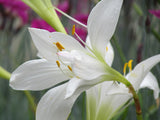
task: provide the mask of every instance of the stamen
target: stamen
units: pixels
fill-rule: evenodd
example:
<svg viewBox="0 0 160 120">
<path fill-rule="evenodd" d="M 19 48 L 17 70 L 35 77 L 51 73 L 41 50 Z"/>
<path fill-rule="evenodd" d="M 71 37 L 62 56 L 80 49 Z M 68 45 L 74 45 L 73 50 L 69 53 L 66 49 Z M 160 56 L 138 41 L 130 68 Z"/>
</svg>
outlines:
<svg viewBox="0 0 160 120">
<path fill-rule="evenodd" d="M 132 71 L 132 64 L 133 60 L 129 60 L 128 65 L 130 71 Z"/>
<path fill-rule="evenodd" d="M 56 61 L 57 66 L 60 68 L 60 62 L 58 61 Z"/>
<path fill-rule="evenodd" d="M 55 44 L 60 51 L 63 51 L 61 50 L 65 49 L 62 44 L 61 44 L 58 42 L 52 44 Z"/>
<path fill-rule="evenodd" d="M 108 47 L 106 47 L 106 51 L 108 51 Z"/>
<path fill-rule="evenodd" d="M 75 33 L 75 25 L 73 25 L 72 30 L 72 35 L 76 34 Z"/>
<path fill-rule="evenodd" d="M 126 63 L 124 64 L 123 73 L 125 77 L 126 74 L 126 70 L 128 63 Z"/>
<path fill-rule="evenodd" d="M 65 13 L 59 9 L 53 6 L 55 9 L 55 10 L 59 12 L 70 19 L 71 20 L 80 25 L 87 29 L 87 26 L 84 24 L 73 18 Z"/>
<path fill-rule="evenodd" d="M 69 65 L 67 66 L 70 71 L 72 72 L 72 69 Z"/>
</svg>

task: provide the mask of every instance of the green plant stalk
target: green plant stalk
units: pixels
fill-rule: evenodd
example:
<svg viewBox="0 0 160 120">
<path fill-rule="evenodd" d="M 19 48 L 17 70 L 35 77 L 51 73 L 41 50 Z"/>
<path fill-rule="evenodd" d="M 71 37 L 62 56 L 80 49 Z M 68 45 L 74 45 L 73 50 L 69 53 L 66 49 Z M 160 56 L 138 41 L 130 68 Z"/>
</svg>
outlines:
<svg viewBox="0 0 160 120">
<path fill-rule="evenodd" d="M 85 105 L 86 99 L 86 94 L 85 91 L 82 95 L 82 97 L 83 101 L 82 99 L 83 104 L 82 102 L 83 106 L 82 104 L 82 110 L 85 111 L 86 109 Z M 85 118 L 85 112 L 82 112 L 82 120 L 85 120 L 86 116 Z"/>
<path fill-rule="evenodd" d="M 51 2 L 51 0 L 44 0 L 46 1 L 38 0 L 21 0 L 30 7 L 43 19 L 55 29 L 56 31 L 61 32 L 66 34 L 66 32 L 56 12 L 55 11 Z"/>
<path fill-rule="evenodd" d="M 155 38 L 157 38 L 157 39 L 160 43 L 160 34 L 156 32 L 157 31 L 153 28 L 151 28 L 151 31 Z"/>
<path fill-rule="evenodd" d="M 3 68 L 0 66 L 0 76 L 1 78 L 9 80 L 11 76 L 11 74 Z"/>
<path fill-rule="evenodd" d="M 111 80 L 120 82 L 124 84 L 129 90 L 129 93 L 131 93 L 133 97 L 135 104 L 137 119 L 138 120 L 143 120 L 142 116 L 142 112 L 140 104 L 139 98 L 134 88 L 130 82 L 120 73 L 112 68 L 110 68 L 110 72 L 111 76 L 105 76 L 107 77 Z M 104 80 L 105 82 L 105 79 Z"/>
<path fill-rule="evenodd" d="M 114 71 L 118 73 L 116 73 L 117 75 L 115 76 L 118 76 L 114 79 L 117 81 L 122 83 L 128 88 L 130 93 L 132 94 L 135 104 L 136 112 L 137 120 L 143 120 L 142 116 L 142 112 L 140 104 L 139 98 L 134 88 L 130 82 L 121 74 L 119 73 L 120 72 Z"/>
<path fill-rule="evenodd" d="M 24 91 L 25 94 L 30 104 L 31 108 L 34 113 L 36 112 L 36 105 L 34 101 L 34 97 L 31 95 L 29 91 Z"/>
<path fill-rule="evenodd" d="M 141 16 L 143 16 L 143 12 L 139 6 L 135 1 L 133 4 L 133 7 L 138 15 Z"/>
<path fill-rule="evenodd" d="M 120 57 L 124 65 L 126 63 L 126 59 L 123 53 L 121 48 L 120 47 L 114 35 L 112 38 L 114 43 L 116 47 L 118 52 L 119 52 Z"/>
<path fill-rule="evenodd" d="M 129 85 L 131 86 L 128 86 L 129 89 L 133 96 L 133 97 L 135 104 L 136 110 L 137 120 L 143 120 L 142 113 L 142 112 L 139 99 L 137 94 L 136 93 L 136 92 L 131 84 Z"/>
<path fill-rule="evenodd" d="M 36 110 L 36 105 L 33 97 L 30 93 L 29 91 L 24 91 L 25 94 L 28 100 L 32 110 L 35 112 Z M 7 80 L 10 80 L 11 74 L 3 68 L 0 66 L 0 77 Z"/>
</svg>

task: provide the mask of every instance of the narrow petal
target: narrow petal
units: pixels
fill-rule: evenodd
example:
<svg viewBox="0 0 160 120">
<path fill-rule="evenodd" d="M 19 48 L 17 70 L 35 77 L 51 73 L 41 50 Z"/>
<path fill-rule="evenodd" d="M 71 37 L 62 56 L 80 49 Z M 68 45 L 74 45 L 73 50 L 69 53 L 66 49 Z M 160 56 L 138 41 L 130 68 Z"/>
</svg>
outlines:
<svg viewBox="0 0 160 120">
<path fill-rule="evenodd" d="M 158 82 L 154 75 L 150 72 L 146 75 L 146 76 L 142 82 L 140 86 L 140 88 L 145 88 L 146 87 L 154 91 L 154 97 L 156 100 L 159 96 L 159 94 L 160 88 L 159 90 Z"/>
<path fill-rule="evenodd" d="M 118 20 L 123 0 L 101 0 L 93 9 L 90 14 L 88 20 L 88 32 L 91 42 L 92 47 L 104 56 L 105 54 L 105 49 L 115 30 Z"/>
<path fill-rule="evenodd" d="M 154 56 L 149 58 L 143 61 L 137 65 L 135 66 L 134 70 L 129 73 L 126 77 L 131 83 L 133 85 L 136 91 L 137 90 L 138 90 L 140 86 L 140 85 L 145 77 L 152 68 L 154 66 L 158 63 L 160 62 L 160 55 L 156 55 Z"/>
<path fill-rule="evenodd" d="M 40 55 L 46 59 L 51 61 L 55 60 L 56 56 L 57 48 L 55 44 L 55 43 L 59 42 L 65 49 L 65 50 L 69 50 L 69 51 L 73 49 L 78 50 L 83 50 L 81 51 L 85 50 L 81 44 L 76 40 L 70 36 L 62 33 L 57 32 L 53 32 L 51 33 L 45 30 L 33 28 L 29 28 L 29 31 L 33 40 L 34 43 L 38 50 Z"/>
<path fill-rule="evenodd" d="M 47 62 L 47 61 L 43 59 L 38 59 L 40 60 L 33 60 L 26 62 L 20 66 L 12 73 L 10 81 L 10 85 L 13 89 L 20 90 L 42 90 L 53 86 L 59 83 L 68 79 L 68 77 L 62 73 L 59 68 L 58 68 L 56 63 Z"/>
<path fill-rule="evenodd" d="M 53 88 L 50 90 L 43 96 L 38 104 L 36 114 L 36 120 L 67 120 L 68 117 L 71 111 L 73 105 L 75 101 L 79 95 L 79 94 L 73 96 L 67 99 L 65 99 L 65 98 L 67 83 L 64 84 L 57 87 Z"/>
</svg>

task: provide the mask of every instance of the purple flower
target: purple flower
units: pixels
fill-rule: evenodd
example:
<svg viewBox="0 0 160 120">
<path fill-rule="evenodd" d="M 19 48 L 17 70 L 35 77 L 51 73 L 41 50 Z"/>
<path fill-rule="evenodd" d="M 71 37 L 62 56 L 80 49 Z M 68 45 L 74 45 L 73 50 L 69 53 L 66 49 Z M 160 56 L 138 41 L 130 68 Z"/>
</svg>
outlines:
<svg viewBox="0 0 160 120">
<path fill-rule="evenodd" d="M 36 28 L 44 29 L 50 31 L 50 32 L 54 32 L 55 30 L 46 22 L 42 19 L 33 19 L 31 23 L 31 27 Z"/>
<path fill-rule="evenodd" d="M 2 4 L 6 11 L 12 14 L 13 15 L 17 15 L 22 20 L 23 24 L 27 23 L 28 21 L 28 13 L 29 7 L 22 2 L 23 1 L 17 0 L 0 0 L 0 4 Z"/>
<path fill-rule="evenodd" d="M 160 19 L 160 10 L 149 10 L 150 13 Z"/>
<path fill-rule="evenodd" d="M 69 4 L 68 0 L 63 1 L 65 2 L 60 3 L 57 7 L 58 8 L 64 12 L 67 13 L 69 10 Z M 61 15 L 58 11 L 57 13 L 60 18 L 61 16 Z"/>
<path fill-rule="evenodd" d="M 79 26 L 77 27 L 76 28 L 76 32 L 80 37 L 84 42 L 86 39 L 87 34 L 87 30 L 86 29 Z M 78 13 L 80 14 L 76 14 L 74 17 L 75 19 L 86 25 L 87 25 L 88 15 L 89 14 L 84 14 Z"/>
<path fill-rule="evenodd" d="M 79 13 L 80 14 L 76 14 L 74 17 L 75 19 L 86 25 L 87 25 L 88 15 L 89 14 L 83 14 Z"/>
</svg>

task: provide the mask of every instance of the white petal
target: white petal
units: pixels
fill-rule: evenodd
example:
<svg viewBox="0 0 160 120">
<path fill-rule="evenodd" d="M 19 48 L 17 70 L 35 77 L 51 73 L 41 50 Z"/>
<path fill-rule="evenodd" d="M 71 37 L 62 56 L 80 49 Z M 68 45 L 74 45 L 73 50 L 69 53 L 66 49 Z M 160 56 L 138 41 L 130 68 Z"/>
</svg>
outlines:
<svg viewBox="0 0 160 120">
<path fill-rule="evenodd" d="M 63 34 L 65 33 L 56 32 L 52 32 L 51 35 L 51 39 L 52 43 L 55 42 L 60 42 L 63 46 L 65 49 L 66 50 L 68 51 L 75 50 L 85 51 L 85 48 L 75 39 L 69 35 Z"/>
<path fill-rule="evenodd" d="M 157 80 L 154 75 L 150 72 L 146 75 L 146 76 L 142 82 L 140 86 L 140 88 L 145 88 L 146 87 L 153 90 L 154 92 L 154 97 L 156 100 L 159 96 L 159 91 L 160 91 Z"/>
<path fill-rule="evenodd" d="M 93 9 L 90 14 L 88 20 L 88 32 L 91 42 L 91 46 L 92 44 L 93 49 L 98 50 L 104 57 L 105 53 L 105 49 L 115 30 L 118 20 L 123 0 L 101 0 Z"/>
<path fill-rule="evenodd" d="M 66 49 L 64 50 L 69 50 L 69 51 L 73 49 L 78 50 L 83 50 L 81 51 L 85 50 L 81 44 L 76 40 L 70 36 L 62 33 L 57 32 L 53 32 L 51 33 L 45 30 L 33 28 L 29 28 L 29 31 L 33 40 L 34 43 L 38 50 L 40 55 L 44 57 L 44 58 L 48 60 L 53 60 L 51 61 L 55 60 L 56 52 L 57 52 L 57 48 L 55 44 L 57 42 L 58 42 Z"/>
<path fill-rule="evenodd" d="M 131 83 L 134 87 L 136 91 L 137 90 L 138 90 L 140 85 L 144 78 L 152 68 L 152 67 L 158 63 L 159 61 L 160 63 L 160 55 L 156 55 L 154 56 L 149 58 L 143 61 L 137 65 L 135 66 L 134 70 L 129 73 L 126 77 Z"/>
<path fill-rule="evenodd" d="M 47 62 L 47 61 L 43 59 L 38 59 L 40 60 L 33 60 L 26 62 L 20 66 L 12 73 L 10 81 L 10 85 L 13 89 L 20 90 L 40 90 L 48 88 L 53 86 L 58 83 L 59 83 L 68 79 L 60 70 L 57 66 L 56 63 Z"/>
<path fill-rule="evenodd" d="M 67 120 L 68 117 L 71 111 L 73 105 L 75 101 L 79 95 L 79 94 L 73 96 L 67 99 L 65 99 L 66 89 L 67 83 L 62 85 L 61 85 L 50 90 L 42 97 L 37 107 L 36 116 L 36 120 Z"/>
<path fill-rule="evenodd" d="M 52 43 L 51 39 L 50 35 L 51 37 L 51 33 L 46 30 L 39 29 L 33 28 L 29 28 L 29 31 L 31 35 L 33 41 L 35 45 L 38 50 L 39 53 L 38 54 L 40 55 L 41 59 L 42 57 L 48 60 L 55 61 L 56 57 L 56 54 L 54 54 L 58 51 L 57 50 L 56 46 Z"/>
<path fill-rule="evenodd" d="M 92 57 L 82 52 L 78 51 L 72 51 L 71 53 L 74 59 L 72 63 L 72 67 L 73 71 L 76 75 L 82 79 L 87 80 L 91 80 L 96 78 L 104 74 L 105 74 L 105 69 L 103 64 L 95 58 Z"/>
<path fill-rule="evenodd" d="M 90 81 L 84 80 L 77 78 L 72 78 L 69 82 L 67 87 L 66 98 L 68 98 L 73 95 L 79 93 L 81 93 L 85 91 L 94 85 L 100 82 L 101 79 L 99 79 L 101 78 Z"/>
<path fill-rule="evenodd" d="M 105 60 L 108 65 L 111 66 L 113 62 L 114 56 L 114 51 L 112 46 L 110 42 L 107 44 L 108 50 L 106 50 L 105 55 Z"/>
</svg>

